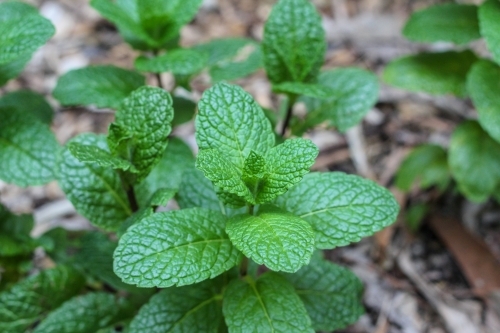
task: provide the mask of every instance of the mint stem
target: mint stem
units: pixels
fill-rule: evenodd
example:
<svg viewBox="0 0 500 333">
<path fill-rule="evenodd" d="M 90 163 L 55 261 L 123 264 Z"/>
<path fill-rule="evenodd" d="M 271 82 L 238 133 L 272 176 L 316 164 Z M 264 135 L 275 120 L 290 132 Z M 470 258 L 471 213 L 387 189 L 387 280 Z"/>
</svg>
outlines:
<svg viewBox="0 0 500 333">
<path fill-rule="evenodd" d="M 291 94 L 289 95 L 288 96 L 288 106 L 286 115 L 280 133 L 283 138 L 285 134 L 291 120 L 292 115 L 293 111 L 293 107 L 295 103 L 296 97 L 296 95 Z"/>
<path fill-rule="evenodd" d="M 131 185 L 127 191 L 126 190 L 128 200 L 131 208 L 133 212 L 137 212 L 139 209 L 138 203 L 137 200 L 135 193 L 134 187 L 132 186 Z"/>
</svg>

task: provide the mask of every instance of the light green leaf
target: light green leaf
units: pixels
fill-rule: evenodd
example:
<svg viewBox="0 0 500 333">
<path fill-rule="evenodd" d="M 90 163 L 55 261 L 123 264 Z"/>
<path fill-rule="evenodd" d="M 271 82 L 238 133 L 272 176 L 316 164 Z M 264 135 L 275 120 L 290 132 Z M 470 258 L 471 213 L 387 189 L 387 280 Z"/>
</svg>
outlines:
<svg viewBox="0 0 500 333">
<path fill-rule="evenodd" d="M 295 292 L 292 285 L 276 273 L 269 272 L 262 275 L 255 281 L 248 276 L 244 280 L 236 279 L 232 281 L 224 292 L 223 311 L 226 323 L 231 333 L 244 333 L 248 332 L 271 333 L 310 333 L 314 332 L 311 326 L 311 321 L 302 302 Z"/>
<path fill-rule="evenodd" d="M 424 189 L 437 185 L 440 190 L 444 192 L 450 181 L 450 173 L 448 168 L 447 153 L 442 147 L 430 144 L 425 144 L 414 149 L 405 159 L 399 168 L 395 181 L 396 186 L 403 191 L 409 191 L 417 179 L 419 183 L 419 188 Z"/>
<path fill-rule="evenodd" d="M 240 87 L 224 83 L 219 83 L 205 91 L 198 105 L 199 111 L 195 121 L 197 142 L 200 149 L 219 149 L 239 170 L 243 168 L 245 159 L 252 150 L 263 155 L 274 145 L 274 135 L 269 121 L 265 116 L 262 110 L 250 95 Z"/>
<path fill-rule="evenodd" d="M 468 75 L 467 82 L 467 88 L 473 102 L 478 112 L 479 118 L 479 122 L 485 131 L 489 133 L 491 137 L 500 143 L 500 67 L 496 64 L 490 61 L 484 60 L 479 60 L 472 68 Z"/>
<path fill-rule="evenodd" d="M 403 29 L 404 36 L 409 39 L 416 42 L 437 42 L 441 41 L 450 42 L 457 44 L 465 44 L 477 39 L 482 38 L 479 31 L 478 12 L 478 7 L 474 5 L 447 3 L 432 6 L 413 13 Z"/>
<path fill-rule="evenodd" d="M 318 331 L 330 332 L 345 328 L 347 326 L 357 321 L 364 312 L 362 301 L 363 286 L 358 277 L 349 270 L 345 268 L 334 264 L 324 259 L 313 256 L 311 263 L 294 274 L 282 274 L 295 288 L 295 290 L 303 302 L 308 313 L 312 321 L 313 328 Z"/>
<path fill-rule="evenodd" d="M 258 215 L 252 215 L 244 214 L 235 216 L 230 219 L 226 227 L 226 231 L 234 245 L 246 256 L 250 258 L 258 264 L 263 264 L 272 270 L 277 271 L 294 272 L 304 265 L 308 263 L 313 252 L 314 248 L 314 233 L 310 225 L 304 220 L 285 211 L 280 210 L 275 207 L 266 207 L 261 208 Z"/>
<path fill-rule="evenodd" d="M 26 15 L 31 14 L 39 14 L 36 8 L 26 3 L 21 2 L 17 1 L 5 1 L 0 4 L 0 22 L 12 19 L 17 19 L 21 18 Z"/>
<path fill-rule="evenodd" d="M 54 113 L 51 106 L 50 106 L 42 95 L 29 90 L 20 90 L 12 92 L 6 94 L 0 98 L 0 108 L 11 108 L 16 109 L 16 112 L 24 114 L 29 113 L 44 123 L 49 124 L 51 123 Z"/>
<path fill-rule="evenodd" d="M 379 86 L 377 77 L 373 74 L 365 70 L 357 68 L 343 68 L 321 72 L 318 78 L 318 83 L 328 89 L 330 92 L 329 98 L 319 99 L 305 97 L 301 99 L 306 105 L 308 112 L 306 120 L 306 129 L 327 120 L 340 131 L 344 132 L 351 127 L 359 123 L 366 114 L 375 104 L 378 98 Z"/>
<path fill-rule="evenodd" d="M 173 113 L 172 100 L 169 93 L 164 90 L 159 88 L 146 86 L 136 90 L 128 97 L 123 102 L 116 114 L 116 124 L 122 127 L 128 132 L 132 134 L 134 146 L 131 158 L 131 162 L 139 172 L 137 176 L 137 182 L 143 180 L 151 171 L 155 165 L 159 162 L 163 155 L 168 143 L 167 138 L 171 131 L 171 122 L 173 118 Z"/>
<path fill-rule="evenodd" d="M 276 84 L 289 81 L 294 82 L 307 82 L 314 81 L 323 62 L 326 48 L 325 36 L 320 16 L 311 2 L 307 0 L 280 0 L 273 8 L 269 17 L 265 24 L 262 45 L 262 49 L 264 56 L 264 63 L 267 74 L 271 82 Z"/>
<path fill-rule="evenodd" d="M 88 219 L 95 225 L 105 230 L 113 231 L 117 229 L 120 225 L 132 212 L 128 202 L 127 197 L 118 174 L 112 169 L 93 164 L 92 165 L 81 162 L 73 156 L 69 150 L 65 149 L 63 152 L 59 167 L 59 173 L 58 178 L 59 184 L 79 213 Z M 77 136 L 70 141 L 86 145 L 94 145 L 103 150 L 107 150 L 106 140 L 104 136 L 99 136 L 88 133 Z"/>
<path fill-rule="evenodd" d="M 357 176 L 336 172 L 329 173 L 312 173 L 305 176 L 302 181 L 293 187 L 286 193 L 275 200 L 276 205 L 300 217 L 310 223 L 316 234 L 316 247 L 323 249 L 329 249 L 359 241 L 363 238 L 369 236 L 391 224 L 395 221 L 400 207 L 391 193 L 386 189 L 369 180 Z"/>
<path fill-rule="evenodd" d="M 323 85 L 314 83 L 290 82 L 285 82 L 271 86 L 274 92 L 281 93 L 299 95 L 307 96 L 322 99 L 330 97 L 334 94 L 334 91 Z"/>
<path fill-rule="evenodd" d="M 85 163 L 94 164 L 104 167 L 109 167 L 113 169 L 117 169 L 126 171 L 129 170 L 133 172 L 136 171 L 133 165 L 129 162 L 120 158 L 116 157 L 112 155 L 107 151 L 96 146 L 83 144 L 75 142 L 70 142 L 67 146 L 72 155 L 81 162 Z"/>
<path fill-rule="evenodd" d="M 448 161 L 451 172 L 458 184 L 460 190 L 469 200 L 480 202 L 486 200 L 489 196 L 493 194 L 496 188 L 500 183 L 500 143 L 496 142 L 483 130 L 477 122 L 473 121 L 468 121 L 459 125 L 452 134 L 449 150 Z"/>
<path fill-rule="evenodd" d="M 122 101 L 134 91 L 145 84 L 145 77 L 135 72 L 110 65 L 97 65 L 69 71 L 59 78 L 57 85 L 53 92 L 54 97 L 63 105 L 94 105 L 100 108 L 111 108 L 116 109 L 121 105 Z"/>
<path fill-rule="evenodd" d="M 246 159 L 245 158 L 242 174 L 243 174 L 243 178 L 246 182 L 253 181 L 257 179 L 261 179 L 264 177 L 267 170 L 267 166 L 265 158 L 261 155 L 253 151 L 252 150 Z M 271 151 L 273 152 L 274 147 Z"/>
<path fill-rule="evenodd" d="M 133 135 L 125 128 L 115 123 L 110 123 L 108 130 L 108 134 L 106 138 L 109 149 L 112 155 L 117 156 L 128 159 L 129 158 Z"/>
<path fill-rule="evenodd" d="M 56 308 L 61 304 L 79 292 L 84 285 L 85 281 L 83 277 L 75 270 L 69 267 L 60 265 L 53 269 L 46 270 L 36 275 L 34 275 L 16 284 L 10 289 L 0 293 L 0 331 L 3 333 L 16 333 L 23 332 L 42 317 L 47 312 Z"/>
<path fill-rule="evenodd" d="M 54 332 L 63 333 L 94 333 L 98 330 L 106 327 L 113 323 L 119 311 L 114 295 L 102 292 L 96 292 L 73 298 L 51 313 L 35 328 L 34 333 L 50 333 Z"/>
<path fill-rule="evenodd" d="M 138 223 L 130 227 L 120 240 L 114 255 L 114 271 L 124 282 L 142 287 L 160 287 L 181 286 L 196 283 L 217 276 L 236 265 L 240 259 L 240 255 L 227 236 L 224 231 L 226 217 L 220 213 L 214 211 L 197 208 L 188 209 L 154 214 L 145 218 Z"/>
<path fill-rule="evenodd" d="M 0 179 L 20 186 L 39 185 L 47 183 L 55 178 L 54 170 L 56 165 L 56 157 L 61 149 L 49 127 L 28 113 L 24 113 L 22 109 L 0 108 Z"/>
<path fill-rule="evenodd" d="M 436 95 L 453 94 L 462 97 L 466 97 L 466 77 L 471 67 L 477 60 L 476 55 L 469 50 L 459 52 L 451 51 L 436 53 L 423 53 L 416 55 L 403 57 L 391 62 L 386 68 L 383 74 L 383 78 L 386 83 L 411 91 L 421 92 L 425 92 Z"/>
<path fill-rule="evenodd" d="M 208 280 L 194 285 L 175 288 L 171 288 L 164 290 L 152 297 L 148 303 L 142 307 L 136 317 L 132 320 L 129 333 L 148 333 L 156 331 L 160 332 L 179 333 L 186 332 L 209 333 L 218 333 L 225 326 L 221 308 L 222 295 L 216 292 L 217 285 L 213 282 L 218 282 L 221 280 L 217 279 L 215 280 Z"/>
<path fill-rule="evenodd" d="M 176 49 L 153 58 L 149 58 L 141 56 L 135 60 L 135 68 L 143 72 L 150 72 L 155 73 L 170 72 L 174 74 L 185 75 L 191 75 L 199 73 L 205 67 L 208 57 L 206 54 L 190 49 Z"/>
<path fill-rule="evenodd" d="M 299 138 L 287 140 L 283 143 L 271 149 L 267 156 L 267 173 L 260 186 L 257 196 L 257 202 L 262 203 L 271 201 L 276 197 L 284 193 L 292 186 L 300 181 L 304 175 L 308 173 L 310 168 L 313 164 L 319 152 L 318 148 L 310 140 Z"/>
<path fill-rule="evenodd" d="M 199 151 L 196 162 L 196 167 L 204 173 L 205 177 L 212 181 L 215 186 L 223 191 L 231 193 L 241 197 L 253 204 L 255 204 L 254 197 L 242 179 L 241 171 L 234 165 L 220 152 L 216 149 L 205 149 Z"/>
<path fill-rule="evenodd" d="M 489 50 L 492 54 L 495 61 L 500 65 L 500 22 L 498 19 L 500 16 L 500 2 L 497 0 L 486 0 L 479 8 L 479 19 L 481 34 L 485 40 Z"/>
<path fill-rule="evenodd" d="M 25 66 L 31 58 L 31 54 L 27 54 L 22 56 L 21 56 L 14 60 L 8 63 L 0 64 L 0 87 L 6 84 L 9 80 L 18 76 L 23 70 Z"/>
</svg>

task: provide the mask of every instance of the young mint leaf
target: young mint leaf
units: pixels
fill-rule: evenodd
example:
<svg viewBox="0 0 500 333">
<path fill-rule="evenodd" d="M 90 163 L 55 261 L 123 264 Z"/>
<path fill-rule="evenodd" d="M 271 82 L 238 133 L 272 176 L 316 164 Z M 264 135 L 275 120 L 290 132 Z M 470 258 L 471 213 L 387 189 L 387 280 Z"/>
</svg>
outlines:
<svg viewBox="0 0 500 333">
<path fill-rule="evenodd" d="M 96 146 L 83 144 L 76 142 L 69 142 L 67 147 L 73 156 L 81 162 L 85 163 L 94 164 L 104 167 L 109 167 L 113 169 L 117 169 L 126 171 L 129 170 L 132 172 L 136 172 L 135 167 L 129 162 L 120 158 L 116 157 L 112 155 L 107 151 Z"/>
<path fill-rule="evenodd" d="M 267 166 L 265 158 L 261 155 L 253 151 L 252 150 L 246 159 L 245 158 L 243 169 L 243 179 L 247 182 L 252 182 L 258 179 L 262 179 L 264 177 L 267 170 Z"/>
<path fill-rule="evenodd" d="M 301 180 L 304 175 L 308 173 L 310 168 L 313 164 L 319 152 L 318 148 L 310 140 L 299 138 L 287 140 L 283 143 L 271 149 L 266 157 L 268 166 L 266 175 L 263 181 L 256 198 L 258 203 L 264 203 L 272 200 L 279 195 L 285 193 L 288 189 Z"/>
<path fill-rule="evenodd" d="M 467 88 L 471 98 L 478 112 L 479 118 L 479 122 L 485 131 L 489 133 L 491 137 L 500 143 L 500 66 L 488 60 L 479 60 L 472 68 L 468 75 L 467 82 Z"/>
<path fill-rule="evenodd" d="M 191 75 L 199 73 L 205 67 L 208 57 L 206 54 L 190 49 L 176 49 L 153 58 L 148 58 L 144 56 L 141 56 L 137 58 L 134 65 L 137 70 L 144 72 L 160 73 L 165 72 L 170 72 L 174 74 L 185 75 Z"/>
<path fill-rule="evenodd" d="M 134 147 L 131 158 L 131 161 L 138 171 L 137 182 L 143 180 L 160 160 L 167 146 L 167 138 L 171 131 L 171 123 L 173 116 L 172 100 L 170 94 L 164 90 L 159 88 L 146 86 L 138 89 L 131 93 L 131 95 L 125 99 L 116 114 L 116 124 L 122 127 L 133 136 Z"/>
<path fill-rule="evenodd" d="M 369 180 L 357 176 L 336 172 L 329 173 L 312 173 L 305 176 L 302 181 L 293 187 L 287 192 L 275 200 L 276 205 L 296 215 L 310 223 L 316 235 L 316 247 L 322 249 L 329 249 L 350 244 L 371 235 L 394 222 L 398 214 L 399 206 L 391 193 L 386 189 Z"/>
<path fill-rule="evenodd" d="M 500 144 L 491 138 L 480 126 L 476 121 L 468 121 L 459 125 L 455 130 L 452 135 L 450 143 L 448 161 L 451 172 L 458 184 L 460 190 L 469 200 L 480 202 L 486 200 L 495 190 L 500 183 Z"/>
<path fill-rule="evenodd" d="M 277 271 L 294 272 L 304 265 L 308 263 L 313 252 L 314 248 L 314 233 L 310 225 L 305 221 L 298 217 L 274 207 L 265 207 L 260 209 L 258 215 L 253 215 L 243 214 L 232 217 L 229 221 L 226 227 L 226 231 L 235 247 L 242 251 L 244 255 L 250 258 L 258 264 L 263 264 L 272 270 Z"/>
<path fill-rule="evenodd" d="M 107 142 L 111 155 L 121 157 L 126 159 L 130 159 L 130 150 L 131 148 L 133 135 L 125 128 L 115 123 L 111 123 L 108 130 L 108 134 L 106 138 Z"/>
<path fill-rule="evenodd" d="M 174 285 L 179 286 L 196 283 L 216 276 L 235 266 L 240 261 L 240 254 L 232 244 L 225 232 L 226 217 L 220 213 L 199 208 L 193 208 L 184 210 L 159 213 L 148 216 L 138 223 L 130 227 L 122 237 L 114 254 L 114 271 L 124 282 L 142 287 L 169 287 Z M 167 224 L 169 229 L 164 229 Z"/>
<path fill-rule="evenodd" d="M 57 85 L 53 92 L 54 97 L 63 105 L 94 105 L 100 108 L 108 108 L 117 109 L 125 98 L 138 88 L 145 85 L 145 78 L 140 74 L 135 72 L 110 65 L 97 65 L 69 71 L 58 79 Z"/>
<path fill-rule="evenodd" d="M 0 98 L 0 108 L 12 108 L 18 112 L 24 114 L 28 113 L 31 114 L 40 121 L 49 125 L 52 121 L 54 112 L 43 96 L 35 92 L 28 90 L 20 90 L 12 92 L 6 94 Z"/>
<path fill-rule="evenodd" d="M 232 59 L 228 59 L 227 61 L 222 61 L 208 69 L 213 82 L 228 81 L 234 80 L 245 77 L 253 73 L 263 66 L 263 59 L 262 52 L 259 45 L 255 43 L 250 43 L 250 46 L 243 49 Z"/>
<path fill-rule="evenodd" d="M 311 127 L 324 121 L 328 121 L 340 131 L 344 132 L 351 127 L 359 123 L 366 114 L 375 104 L 378 98 L 379 86 L 377 77 L 371 73 L 365 70 L 357 68 L 343 68 L 321 72 L 318 78 L 318 83 L 328 89 L 330 95 L 326 98 L 320 99 L 305 97 L 301 99 L 306 105 L 308 112 L 306 120 Z"/>
<path fill-rule="evenodd" d="M 322 99 L 330 97 L 334 94 L 334 91 L 323 85 L 314 83 L 290 82 L 285 82 L 273 85 L 272 89 L 274 92 L 281 93 L 299 95 L 307 96 Z"/>
<path fill-rule="evenodd" d="M 119 310 L 114 295 L 102 292 L 96 292 L 73 298 L 66 302 L 60 307 L 48 315 L 36 328 L 33 333 L 50 333 L 54 332 L 63 333 L 93 333 L 102 328 L 106 327 L 112 323 L 117 315 Z"/>
<path fill-rule="evenodd" d="M 221 306 L 222 296 L 214 291 L 218 287 L 215 282 L 220 280 L 207 280 L 195 285 L 166 289 L 153 296 L 147 304 L 142 307 L 136 317 L 132 320 L 129 333 L 168 332 L 184 332 L 217 333 L 225 326 Z"/>
<path fill-rule="evenodd" d="M 309 265 L 302 268 L 294 274 L 282 274 L 295 288 L 295 290 L 303 302 L 308 313 L 312 321 L 312 325 L 315 330 L 329 332 L 338 330 L 356 322 L 364 312 L 362 301 L 363 286 L 359 278 L 348 269 L 334 264 L 326 260 L 313 256 Z"/>
<path fill-rule="evenodd" d="M 262 46 L 266 71 L 271 82 L 275 84 L 285 82 L 307 82 L 314 81 L 323 62 L 326 48 L 325 35 L 322 25 L 320 16 L 311 2 L 307 0 L 280 0 L 273 8 L 269 17 L 265 24 Z"/>
<path fill-rule="evenodd" d="M 120 225 L 132 212 L 127 200 L 127 196 L 123 188 L 120 178 L 116 172 L 112 169 L 94 164 L 88 164 L 81 162 L 72 155 L 67 147 L 63 152 L 59 167 L 58 181 L 62 189 L 80 214 L 89 219 L 91 223 L 105 230 L 113 231 L 117 229 Z M 87 133 L 79 135 L 69 142 L 95 146 L 103 150 L 107 150 L 106 140 L 104 136 Z"/>
<path fill-rule="evenodd" d="M 10 62 L 0 64 L 0 87 L 6 84 L 10 80 L 18 76 L 23 70 L 25 66 L 31 58 L 31 54 L 28 54 L 21 56 Z"/>
<path fill-rule="evenodd" d="M 436 53 L 423 53 L 416 55 L 403 57 L 391 62 L 385 69 L 383 76 L 384 82 L 410 91 L 425 92 L 436 95 L 449 94 L 453 94 L 462 97 L 466 96 L 466 77 L 471 67 L 477 60 L 476 54 L 469 50 L 465 50 L 459 52 L 451 51 Z"/>
<path fill-rule="evenodd" d="M 241 177 L 241 172 L 232 162 L 227 160 L 223 154 L 216 149 L 204 149 L 199 151 L 196 162 L 196 167 L 204 173 L 205 177 L 212 181 L 215 186 L 225 192 L 228 192 L 234 194 L 243 198 L 250 203 L 255 204 L 254 198 L 252 194 Z"/>
<path fill-rule="evenodd" d="M 481 34 L 484 37 L 489 50 L 493 56 L 493 59 L 500 65 L 500 23 L 498 19 L 500 15 L 500 3 L 495 0 L 485 0 L 479 8 L 479 19 Z"/>
<path fill-rule="evenodd" d="M 263 155 L 274 145 L 274 135 L 270 123 L 259 106 L 249 94 L 239 87 L 225 83 L 219 83 L 205 91 L 199 103 L 199 111 L 195 122 L 197 143 L 200 149 L 219 149 L 239 170 L 243 167 L 245 159 L 252 150 Z"/>
<path fill-rule="evenodd" d="M 12 333 L 25 332 L 31 325 L 37 321 L 47 312 L 58 307 L 62 303 L 78 293 L 85 283 L 84 278 L 75 270 L 67 266 L 60 265 L 55 268 L 47 270 L 23 280 L 7 290 L 0 293 L 0 331 L 4 333 Z"/>
<path fill-rule="evenodd" d="M 314 332 L 311 326 L 311 321 L 302 302 L 295 292 L 292 285 L 279 275 L 273 272 L 269 272 L 262 275 L 255 281 L 248 276 L 244 280 L 236 279 L 231 282 L 225 291 L 223 297 L 223 313 L 230 333 L 260 332 L 258 333 L 310 333 Z"/>
<path fill-rule="evenodd" d="M 16 109 L 10 108 L 0 108 L 0 179 L 20 186 L 39 185 L 47 183 L 55 178 L 54 170 L 56 165 L 56 158 L 60 150 L 60 147 L 55 138 L 48 125 L 43 123 L 29 113 L 24 113 L 22 109 Z"/>
<path fill-rule="evenodd" d="M 398 188 L 404 191 L 409 191 L 416 180 L 418 180 L 420 189 L 425 189 L 435 185 L 443 192 L 450 182 L 450 173 L 448 167 L 447 154 L 446 150 L 439 146 L 430 144 L 425 144 L 414 149 L 405 159 L 401 165 L 396 176 L 395 183 Z"/>
<path fill-rule="evenodd" d="M 458 44 L 465 44 L 477 39 L 482 38 L 479 31 L 478 12 L 478 7 L 474 5 L 448 3 L 431 6 L 413 13 L 403 29 L 404 36 L 410 40 L 417 42 L 438 42 L 443 41 Z"/>
</svg>

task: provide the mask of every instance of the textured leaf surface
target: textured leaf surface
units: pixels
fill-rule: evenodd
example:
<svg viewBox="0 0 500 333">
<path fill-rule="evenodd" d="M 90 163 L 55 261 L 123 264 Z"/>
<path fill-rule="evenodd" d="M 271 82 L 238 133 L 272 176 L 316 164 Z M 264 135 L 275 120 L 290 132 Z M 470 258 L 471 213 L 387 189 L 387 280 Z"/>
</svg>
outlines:
<svg viewBox="0 0 500 333">
<path fill-rule="evenodd" d="M 450 142 L 448 162 L 451 172 L 456 180 L 460 190 L 468 199 L 479 202 L 485 200 L 494 193 L 495 189 L 500 183 L 500 144 L 492 139 L 480 126 L 476 121 L 467 121 L 458 126 L 453 133 Z"/>
<path fill-rule="evenodd" d="M 469 73 L 467 81 L 467 88 L 473 102 L 479 114 L 479 122 L 483 128 L 498 142 L 500 142 L 500 67 L 495 63 L 485 60 L 480 60 L 474 65 Z"/>
<path fill-rule="evenodd" d="M 263 264 L 272 270 L 277 271 L 294 272 L 304 265 L 308 263 L 314 249 L 314 234 L 310 225 L 304 220 L 284 211 L 274 208 L 265 207 L 268 209 L 261 209 L 258 215 L 250 215 L 244 214 L 235 216 L 230 219 L 227 225 L 226 230 L 232 242 L 243 254 L 259 264 Z"/>
<path fill-rule="evenodd" d="M 500 2 L 496 0 L 486 0 L 479 8 L 479 16 L 481 35 L 485 38 L 488 48 L 492 54 L 495 61 L 500 65 L 500 22 L 498 18 L 500 17 Z"/>
<path fill-rule="evenodd" d="M 405 37 L 413 41 L 420 42 L 437 42 L 441 41 L 452 42 L 456 44 L 465 44 L 481 37 L 479 30 L 478 13 L 478 7 L 474 5 L 448 3 L 446 4 L 435 5 L 413 13 L 403 29 L 403 33 Z"/>
<path fill-rule="evenodd" d="M 221 295 L 216 292 L 216 286 L 214 286 L 214 280 L 208 280 L 194 285 L 175 288 L 171 288 L 164 290 L 152 297 L 148 303 L 142 307 L 137 315 L 130 324 L 130 333 L 143 333 L 156 332 L 181 333 L 185 332 L 214 333 L 220 332 L 219 328 L 224 327 L 224 320 L 222 316 Z"/>
<path fill-rule="evenodd" d="M 56 159 L 60 148 L 53 134 L 48 126 L 29 114 L 23 113 L 22 109 L 0 108 L 0 179 L 20 186 L 39 185 L 47 183 L 55 178 L 54 170 L 56 165 Z"/>
<path fill-rule="evenodd" d="M 248 93 L 240 87 L 223 83 L 219 83 L 204 92 L 198 106 L 199 111 L 195 121 L 196 131 L 196 140 L 200 149 L 217 149 L 225 154 L 233 164 L 241 170 L 245 159 L 252 150 L 264 155 L 274 144 L 274 135 L 269 121 L 265 116 L 262 110 Z"/>
<path fill-rule="evenodd" d="M 357 176 L 336 172 L 330 173 L 312 173 L 305 176 L 302 181 L 293 187 L 286 193 L 278 198 L 275 202 L 278 206 L 300 217 L 310 223 L 316 234 L 316 247 L 323 249 L 328 249 L 349 244 L 371 235 L 389 225 L 395 221 L 399 210 L 399 206 L 391 193 L 386 189 L 369 180 Z"/>
<path fill-rule="evenodd" d="M 16 110 L 16 112 L 23 114 L 29 113 L 44 123 L 49 124 L 51 123 L 53 116 L 53 112 L 52 108 L 41 94 L 28 90 L 20 90 L 12 92 L 6 94 L 0 98 L 0 108 L 12 108 Z"/>
<path fill-rule="evenodd" d="M 260 203 L 269 202 L 279 195 L 285 193 L 288 189 L 301 180 L 304 175 L 308 173 L 310 168 L 313 164 L 319 152 L 318 148 L 310 140 L 299 138 L 287 140 L 281 144 L 271 149 L 267 156 L 267 173 L 262 182 L 262 186 L 257 196 L 257 201 Z"/>
<path fill-rule="evenodd" d="M 229 285 L 224 294 L 223 311 L 226 323 L 231 333 L 257 332 L 262 333 L 297 333 L 314 332 L 311 326 L 311 321 L 302 302 L 295 292 L 292 285 L 277 273 L 269 272 L 262 275 L 255 281 L 248 276 L 243 280 L 235 279 Z"/>
<path fill-rule="evenodd" d="M 368 71 L 356 68 L 342 68 L 323 72 L 319 75 L 318 80 L 319 84 L 326 87 L 330 92 L 329 97 L 324 99 L 306 98 L 302 98 L 306 105 L 308 112 L 306 121 L 313 125 L 317 124 L 326 120 L 332 123 L 336 128 L 342 132 L 357 124 L 375 104 L 378 98 L 379 86 L 377 77 Z"/>
<path fill-rule="evenodd" d="M 363 287 L 362 283 L 356 275 L 346 268 L 339 266 L 320 258 L 314 256 L 309 265 L 301 269 L 294 274 L 282 274 L 295 288 L 295 290 L 303 302 L 308 313 L 312 321 L 313 328 L 318 331 L 333 331 L 341 329 L 357 321 L 364 312 L 362 301 Z"/>
<path fill-rule="evenodd" d="M 109 65 L 103 65 L 99 66 L 92 66 L 70 71 L 59 78 L 57 85 L 53 93 L 54 97 L 59 100 L 62 105 L 94 105 L 101 108 L 110 108 L 117 109 L 125 98 L 132 92 L 145 84 L 145 79 L 142 75 L 132 71 Z"/>
<path fill-rule="evenodd" d="M 176 49 L 159 56 L 153 58 L 149 58 L 142 56 L 136 59 L 135 63 L 135 67 L 142 72 L 150 72 L 154 73 L 171 72 L 174 74 L 185 75 L 190 75 L 199 73 L 205 66 L 207 61 L 208 56 L 205 54 L 194 50 L 186 49 Z"/>
<path fill-rule="evenodd" d="M 88 145 L 83 144 L 75 142 L 70 142 L 67 146 L 72 155 L 76 158 L 81 162 L 93 164 L 104 167 L 109 167 L 113 169 L 128 170 L 136 170 L 131 163 L 127 161 L 112 155 L 107 151 L 96 146 Z"/>
<path fill-rule="evenodd" d="M 285 82 L 272 86 L 273 91 L 280 93 L 299 95 L 307 96 L 322 99 L 327 98 L 332 96 L 334 92 L 327 87 L 320 84 L 309 83 L 295 82 Z"/>
<path fill-rule="evenodd" d="M 74 295 L 78 293 L 85 283 L 84 278 L 77 272 L 73 269 L 66 266 L 57 266 L 56 268 L 43 271 L 24 280 L 16 284 L 10 289 L 0 293 L 0 331 L 3 333 L 16 333 L 23 332 L 39 319 L 45 313 L 55 308 Z"/>
<path fill-rule="evenodd" d="M 54 332 L 63 333 L 94 333 L 98 330 L 106 327 L 112 323 L 119 310 L 116 303 L 115 298 L 112 294 L 101 292 L 96 292 L 73 298 L 51 313 L 35 328 L 34 333 L 50 333 Z"/>
<path fill-rule="evenodd" d="M 280 0 L 273 8 L 269 17 L 265 24 L 262 45 L 262 49 L 264 56 L 264 62 L 267 74 L 272 83 L 278 83 L 290 81 L 302 82 L 313 81 L 316 77 L 320 67 L 324 60 L 324 54 L 326 49 L 325 34 L 321 23 L 321 19 L 313 4 L 306 0 Z"/>
<path fill-rule="evenodd" d="M 69 150 L 65 149 L 63 152 L 59 167 L 59 173 L 58 178 L 59 184 L 79 213 L 88 219 L 95 225 L 105 230 L 117 230 L 118 226 L 132 213 L 119 177 L 115 171 L 109 168 L 96 165 L 92 165 L 81 162 L 73 156 Z M 107 149 L 106 140 L 104 136 L 99 136 L 89 133 L 77 136 L 71 142 L 87 145 L 93 145 L 105 150 Z"/>
<path fill-rule="evenodd" d="M 180 286 L 196 283 L 216 276 L 233 267 L 240 259 L 239 253 L 231 243 L 224 230 L 226 217 L 220 213 L 213 211 L 197 208 L 154 214 L 145 218 L 128 229 L 121 239 L 114 255 L 114 271 L 124 282 L 136 285 L 140 287 L 167 287 L 175 285 Z"/>
<path fill-rule="evenodd" d="M 466 94 L 466 75 L 477 58 L 471 51 L 466 50 L 459 52 L 452 51 L 437 53 L 422 53 L 417 55 L 402 57 L 390 63 L 386 68 L 383 75 L 383 80 L 389 84 L 411 91 L 424 92 L 437 95 L 446 94 L 453 94 L 463 98 Z"/>
<path fill-rule="evenodd" d="M 173 114 L 172 99 L 169 93 L 162 89 L 153 87 L 141 87 L 133 92 L 130 96 L 126 98 L 116 114 L 116 123 L 126 129 L 133 136 L 134 142 L 134 148 L 131 158 L 132 164 L 136 167 L 139 172 L 137 176 L 137 182 L 139 182 L 147 176 L 153 168 L 160 160 L 163 155 L 168 143 L 167 138 L 171 131 L 171 122 L 173 118 Z"/>
<path fill-rule="evenodd" d="M 0 87 L 6 84 L 9 80 L 14 78 L 18 76 L 23 70 L 25 66 L 31 58 L 31 54 L 21 56 L 10 62 L 0 64 Z"/>
<path fill-rule="evenodd" d="M 430 144 L 426 144 L 416 148 L 405 158 L 398 171 L 395 182 L 397 187 L 405 191 L 409 191 L 414 183 L 414 182 L 418 180 L 420 188 L 425 189 L 431 186 L 437 185 L 440 190 L 445 190 L 450 180 L 450 173 L 448 168 L 447 153 L 442 147 Z"/>
</svg>

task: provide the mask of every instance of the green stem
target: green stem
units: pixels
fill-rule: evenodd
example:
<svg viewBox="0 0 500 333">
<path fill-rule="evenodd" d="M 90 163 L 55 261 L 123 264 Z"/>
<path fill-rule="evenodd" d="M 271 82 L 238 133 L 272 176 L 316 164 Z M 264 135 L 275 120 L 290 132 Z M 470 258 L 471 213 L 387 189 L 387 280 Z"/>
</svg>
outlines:
<svg viewBox="0 0 500 333">
<path fill-rule="evenodd" d="M 130 185 L 127 191 L 126 190 L 128 200 L 131 208 L 133 212 L 137 212 L 139 209 L 139 207 L 135 193 L 134 187 Z"/>
<path fill-rule="evenodd" d="M 248 258 L 244 256 L 240 264 L 239 271 L 241 277 L 245 277 L 247 275 L 248 265 Z"/>
<path fill-rule="evenodd" d="M 297 96 L 293 94 L 289 94 L 288 97 L 288 103 L 287 112 L 281 129 L 280 133 L 282 137 L 284 137 L 292 117 L 293 109 Z"/>
<path fill-rule="evenodd" d="M 161 73 L 154 73 L 155 77 L 156 78 L 158 87 L 164 89 L 164 87 L 161 78 Z M 154 57 L 157 57 L 159 53 L 159 50 L 154 50 L 153 53 Z"/>
<path fill-rule="evenodd" d="M 247 211 L 249 215 L 253 215 L 254 209 L 254 205 L 248 205 L 248 211 Z"/>
</svg>

